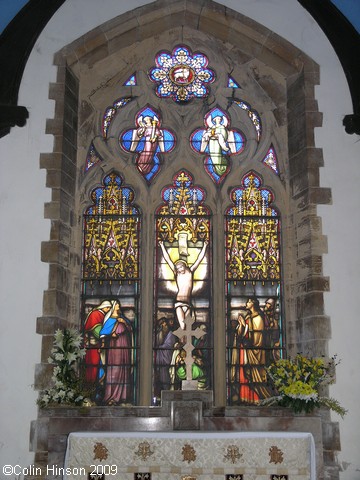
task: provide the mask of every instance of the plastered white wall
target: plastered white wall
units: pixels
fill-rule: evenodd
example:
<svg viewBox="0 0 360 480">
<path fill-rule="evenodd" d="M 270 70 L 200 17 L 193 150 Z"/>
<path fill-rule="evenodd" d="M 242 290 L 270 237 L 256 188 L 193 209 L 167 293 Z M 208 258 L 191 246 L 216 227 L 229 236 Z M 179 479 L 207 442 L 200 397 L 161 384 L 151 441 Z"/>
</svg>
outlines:
<svg viewBox="0 0 360 480">
<path fill-rule="evenodd" d="M 128 10 L 151 2 L 141 1 L 105 0 L 67 0 L 50 21 L 39 38 L 31 54 L 24 73 L 20 91 L 19 104 L 28 107 L 30 117 L 25 127 L 12 129 L 11 134 L 0 140 L 0 207 L 1 211 L 0 234 L 0 289 L 1 319 L 0 356 L 0 465 L 19 465 L 22 469 L 33 463 L 33 455 L 29 451 L 29 438 L 30 422 L 36 418 L 36 394 L 32 388 L 35 364 L 40 362 L 40 337 L 35 333 L 37 317 L 42 316 L 42 296 L 48 282 L 48 266 L 40 261 L 40 243 L 49 239 L 50 223 L 43 218 L 43 204 L 50 200 L 50 192 L 45 186 L 45 172 L 39 169 L 39 153 L 52 152 L 52 136 L 45 135 L 45 120 L 53 116 L 53 102 L 48 99 L 49 82 L 55 81 L 56 69 L 52 66 L 53 54 L 64 46 L 98 25 Z M 333 205 L 320 207 L 318 211 L 323 221 L 323 232 L 328 238 L 329 252 L 324 257 L 324 274 L 330 276 L 331 291 L 325 295 L 325 310 L 332 320 L 332 339 L 330 343 L 330 354 L 337 354 L 342 361 L 337 370 L 337 382 L 330 391 L 349 411 L 344 420 L 334 416 L 340 423 L 342 451 L 339 455 L 342 480 L 360 480 L 360 461 L 358 452 L 360 441 L 360 416 L 357 409 L 360 387 L 358 368 L 360 364 L 358 302 L 360 253 L 359 249 L 360 217 L 358 213 L 360 169 L 360 138 L 346 134 L 342 125 L 342 117 L 353 112 L 346 79 L 332 47 L 316 23 L 296 0 L 224 0 L 219 2 L 252 18 L 288 40 L 309 55 L 320 65 L 321 85 L 315 89 L 320 110 L 324 114 L 323 127 L 316 130 L 316 146 L 324 149 L 325 166 L 321 170 L 321 186 L 332 188 Z M 6 476 L 0 470 L 0 478 L 16 479 L 16 475 Z"/>
</svg>

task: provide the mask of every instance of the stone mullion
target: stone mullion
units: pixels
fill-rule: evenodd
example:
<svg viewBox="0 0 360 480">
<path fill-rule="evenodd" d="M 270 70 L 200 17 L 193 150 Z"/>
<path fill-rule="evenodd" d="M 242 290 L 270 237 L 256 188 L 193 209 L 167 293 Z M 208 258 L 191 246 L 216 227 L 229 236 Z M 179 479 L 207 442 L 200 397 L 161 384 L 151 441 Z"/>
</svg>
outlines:
<svg viewBox="0 0 360 480">
<path fill-rule="evenodd" d="M 225 346 L 226 342 L 226 324 L 225 279 L 225 239 L 224 234 L 217 235 L 218 232 L 224 232 L 224 218 L 219 208 L 217 214 L 212 217 L 212 230 L 213 234 L 212 239 L 212 287 L 212 293 L 211 297 L 213 301 L 212 310 L 213 337 L 214 355 L 214 389 L 214 403 L 217 405 L 226 405 L 226 350 Z"/>
<path fill-rule="evenodd" d="M 149 211 L 145 211 L 142 216 L 140 253 L 141 291 L 139 318 L 140 330 L 140 350 L 139 354 L 140 362 L 139 368 L 140 378 L 140 394 L 138 400 L 139 405 L 151 405 L 152 377 L 152 366 L 153 360 L 152 356 L 153 318 L 153 313 L 154 305 L 153 301 L 154 291 L 154 257 L 155 253 L 154 246 L 154 215 Z"/>
</svg>

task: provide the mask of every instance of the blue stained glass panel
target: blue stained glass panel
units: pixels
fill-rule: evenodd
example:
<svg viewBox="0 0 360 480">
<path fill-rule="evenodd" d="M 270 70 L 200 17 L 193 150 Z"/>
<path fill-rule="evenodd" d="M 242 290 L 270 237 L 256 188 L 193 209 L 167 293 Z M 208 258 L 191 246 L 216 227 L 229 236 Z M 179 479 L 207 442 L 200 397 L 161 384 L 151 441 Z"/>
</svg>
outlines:
<svg viewBox="0 0 360 480">
<path fill-rule="evenodd" d="M 227 87 L 230 88 L 240 88 L 240 85 L 232 78 L 234 77 L 229 76 L 228 79 L 228 83 Z"/>
<path fill-rule="evenodd" d="M 136 86 L 137 84 L 136 74 L 135 73 L 131 75 L 124 83 L 125 86 Z"/>
<path fill-rule="evenodd" d="M 175 146 L 175 135 L 169 130 L 162 128 L 161 123 L 161 114 L 148 106 L 138 112 L 135 118 L 135 128 L 124 131 L 120 136 L 119 141 L 121 146 L 126 152 L 135 153 L 135 165 L 139 172 L 145 179 L 150 184 L 153 179 L 160 170 L 162 159 L 162 155 L 171 152 Z"/>
<path fill-rule="evenodd" d="M 241 132 L 235 129 L 230 129 L 230 119 L 229 115 L 219 108 L 215 107 L 204 116 L 205 129 L 201 128 L 197 129 L 191 134 L 190 141 L 191 147 L 198 153 L 206 155 L 204 161 L 204 167 L 207 172 L 215 183 L 218 184 L 223 180 L 230 171 L 231 166 L 230 161 L 230 156 L 238 154 L 243 150 L 245 143 L 245 139 Z"/>
</svg>

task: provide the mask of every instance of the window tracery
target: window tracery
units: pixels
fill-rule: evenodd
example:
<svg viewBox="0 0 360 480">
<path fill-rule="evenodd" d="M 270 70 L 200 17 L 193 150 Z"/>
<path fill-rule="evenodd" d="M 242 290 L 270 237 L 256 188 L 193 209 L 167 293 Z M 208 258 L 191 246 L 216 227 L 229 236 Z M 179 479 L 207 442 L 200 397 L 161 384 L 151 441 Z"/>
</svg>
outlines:
<svg viewBox="0 0 360 480">
<path fill-rule="evenodd" d="M 275 172 L 275 174 L 279 175 L 279 171 L 278 164 L 277 156 L 274 148 L 273 145 L 271 145 L 266 155 L 262 161 L 262 162 L 270 168 Z"/>
<path fill-rule="evenodd" d="M 228 75 L 228 80 L 227 87 L 230 88 L 235 88 L 233 89 L 241 88 L 237 81 L 235 81 L 235 80 L 232 76 Z"/>
<path fill-rule="evenodd" d="M 183 45 L 173 48 L 172 53 L 166 51 L 162 51 L 157 54 L 155 60 L 156 66 L 149 71 L 149 79 L 158 84 L 156 88 L 156 94 L 163 98 L 170 97 L 177 102 L 187 102 L 195 97 L 200 98 L 208 97 L 209 91 L 209 84 L 215 80 L 215 74 L 213 70 L 207 67 L 208 63 L 207 57 L 202 53 L 193 53 L 189 47 Z"/>
<path fill-rule="evenodd" d="M 124 97 L 118 99 L 114 102 L 112 106 L 107 108 L 103 116 L 102 130 L 103 138 L 107 138 L 110 125 L 119 110 L 126 106 L 133 98 L 131 97 Z"/>
<path fill-rule="evenodd" d="M 85 169 L 84 167 L 85 172 L 85 174 L 88 170 L 102 161 L 102 159 L 98 152 L 97 151 L 92 141 L 86 158 Z"/>
<path fill-rule="evenodd" d="M 162 189 L 162 205 L 156 210 L 155 233 L 152 392 L 153 404 L 159 404 L 162 389 L 182 389 L 182 382 L 194 382 L 195 388 L 213 388 L 213 320 L 211 297 L 213 278 L 212 274 L 211 211 L 205 204 L 205 189 L 194 185 L 192 175 L 182 168 L 173 178 L 173 183 Z M 133 204 L 134 190 L 123 186 L 123 179 L 114 173 L 104 178 L 104 186 L 92 192 L 93 206 L 88 209 L 85 224 L 83 318 L 89 357 L 85 366 L 88 379 L 96 384 L 96 401 L 100 404 L 135 404 L 138 361 L 140 281 L 140 213 Z M 281 307 L 280 246 L 280 223 L 277 211 L 272 207 L 273 193 L 262 186 L 258 174 L 251 172 L 243 177 L 242 187 L 233 188 L 230 195 L 233 205 L 227 209 L 225 219 L 225 272 L 227 373 L 226 384 L 228 405 L 253 403 L 269 395 L 266 385 L 265 364 L 282 354 L 283 342 Z M 163 155 L 172 152 L 176 145 L 175 134 L 162 126 L 162 112 L 148 104 L 135 113 L 135 127 L 124 129 L 133 96 L 123 96 L 105 110 L 102 123 L 103 138 L 106 142 L 114 120 L 121 109 L 114 131 L 123 152 L 135 154 L 135 167 L 150 187 L 163 165 Z M 261 141 L 262 127 L 260 116 L 247 101 L 232 99 L 226 110 L 216 105 L 202 117 L 205 128 L 198 128 L 189 135 L 191 148 L 195 154 L 203 154 L 205 171 L 220 190 L 222 182 L 231 172 L 230 156 L 241 154 L 246 148 L 245 136 L 239 128 L 241 121 L 233 110 L 233 122 L 227 109 L 233 104 L 246 112 L 255 131 L 256 143 Z M 207 97 L 210 84 L 216 81 L 214 71 L 207 68 L 208 58 L 202 53 L 193 54 L 188 47 L 178 46 L 171 53 L 163 51 L 156 56 L 157 66 L 149 71 L 148 80 L 159 83 L 155 94 L 163 99 L 169 97 L 184 106 L 190 99 Z M 136 225 L 137 231 L 130 233 L 133 267 L 124 273 L 121 266 L 125 258 L 116 232 L 102 212 L 106 196 L 110 194 L 112 213 L 126 219 L 125 225 Z M 92 142 L 86 161 L 85 172 L 99 164 L 102 160 Z M 278 174 L 278 163 L 272 144 L 262 162 Z M 98 318 L 105 302 L 111 312 L 103 311 L 107 327 L 89 328 L 93 323 L 86 318 Z M 111 338 L 120 324 L 123 329 L 123 344 L 117 347 Z M 255 336 L 262 345 L 242 345 L 245 335 L 254 342 Z M 137 81 L 135 71 L 123 85 L 132 87 Z M 95 349 L 91 348 L 90 340 L 96 344 L 104 353 L 95 359 Z M 241 88 L 232 77 L 228 76 L 228 88 Z M 104 241 L 103 256 L 96 244 Z M 105 193 L 111 183 L 114 190 L 112 194 Z M 196 169 L 197 160 L 194 155 L 191 159 Z M 244 365 L 252 357 L 252 367 Z M 91 228 L 98 234 L 91 237 Z M 117 199 L 116 189 L 123 197 Z M 127 302 L 123 306 L 122 292 Z M 181 166 L 181 158 L 175 161 Z M 129 207 L 132 213 L 124 212 Z"/>
<path fill-rule="evenodd" d="M 246 102 L 242 100 L 234 100 L 233 103 L 243 110 L 246 111 L 255 129 L 257 141 L 259 142 L 261 137 L 262 131 L 262 125 L 261 121 L 260 116 L 256 111 L 252 109 L 251 105 L 250 105 Z"/>
<path fill-rule="evenodd" d="M 124 83 L 125 86 L 136 86 L 137 84 L 136 72 L 134 72 Z"/>
</svg>

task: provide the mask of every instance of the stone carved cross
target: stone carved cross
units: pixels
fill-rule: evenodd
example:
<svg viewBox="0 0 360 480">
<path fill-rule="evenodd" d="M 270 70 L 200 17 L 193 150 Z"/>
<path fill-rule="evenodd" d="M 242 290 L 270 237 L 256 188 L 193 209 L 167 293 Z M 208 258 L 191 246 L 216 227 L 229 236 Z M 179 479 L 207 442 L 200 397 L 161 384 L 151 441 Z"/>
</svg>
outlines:
<svg viewBox="0 0 360 480">
<path fill-rule="evenodd" d="M 186 381 L 192 381 L 192 366 L 194 362 L 192 355 L 192 351 L 194 350 L 194 346 L 192 344 L 192 336 L 198 339 L 207 333 L 198 327 L 193 331 L 192 327 L 195 320 L 188 311 L 185 320 L 185 329 L 179 328 L 172 333 L 176 336 L 181 340 L 186 336 L 185 344 L 183 347 L 186 353 L 185 363 L 186 369 Z"/>
</svg>

